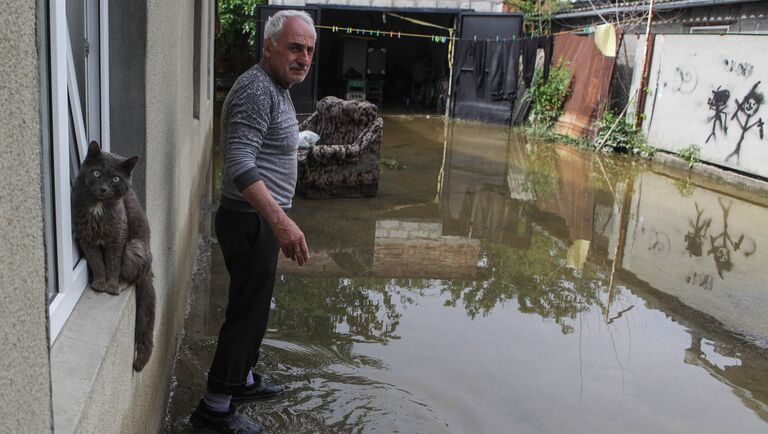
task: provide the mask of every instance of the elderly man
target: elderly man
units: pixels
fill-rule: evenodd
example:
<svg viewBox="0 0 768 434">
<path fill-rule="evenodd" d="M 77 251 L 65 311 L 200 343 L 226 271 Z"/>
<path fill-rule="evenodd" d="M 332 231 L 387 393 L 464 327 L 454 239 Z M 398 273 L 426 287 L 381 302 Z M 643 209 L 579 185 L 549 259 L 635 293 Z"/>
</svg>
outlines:
<svg viewBox="0 0 768 434">
<path fill-rule="evenodd" d="M 215 218 L 216 233 L 230 277 L 229 296 L 225 319 L 219 333 L 217 347 L 207 380 L 207 391 L 189 420 L 195 425 L 221 432 L 261 433 L 261 426 L 236 411 L 231 401 L 266 398 L 282 394 L 283 386 L 269 384 L 251 370 L 256 364 L 267 325 L 279 251 L 302 266 L 310 259 L 303 232 L 284 212 L 291 207 L 297 174 L 298 121 L 288 88 L 304 80 L 311 65 L 316 37 L 313 20 L 304 11 L 284 10 L 276 13 L 266 23 L 262 60 L 238 78 L 224 102 L 221 119 L 221 145 L 223 157 L 223 180 L 221 190 L 221 203 Z"/>
</svg>

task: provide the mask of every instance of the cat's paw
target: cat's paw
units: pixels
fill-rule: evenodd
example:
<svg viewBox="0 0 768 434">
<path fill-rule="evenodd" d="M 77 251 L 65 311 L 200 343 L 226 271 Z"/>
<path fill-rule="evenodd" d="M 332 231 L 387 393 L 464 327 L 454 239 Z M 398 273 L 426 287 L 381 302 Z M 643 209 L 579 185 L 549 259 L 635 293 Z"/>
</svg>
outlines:
<svg viewBox="0 0 768 434">
<path fill-rule="evenodd" d="M 119 295 L 125 287 L 121 284 L 124 282 L 107 282 L 105 286 L 105 290 L 104 291 L 112 295 Z"/>
<path fill-rule="evenodd" d="M 93 280 L 91 283 L 91 287 L 94 291 L 101 292 L 106 292 L 107 285 L 105 280 L 99 280 Z"/>
</svg>

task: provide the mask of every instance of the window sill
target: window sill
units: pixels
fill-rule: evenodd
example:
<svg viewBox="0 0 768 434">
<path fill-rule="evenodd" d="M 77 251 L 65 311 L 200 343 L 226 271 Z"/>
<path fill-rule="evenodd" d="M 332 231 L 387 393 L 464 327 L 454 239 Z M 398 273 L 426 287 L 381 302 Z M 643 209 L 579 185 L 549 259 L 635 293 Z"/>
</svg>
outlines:
<svg viewBox="0 0 768 434">
<path fill-rule="evenodd" d="M 127 374 L 114 378 L 124 378 L 129 380 L 133 350 L 133 317 L 134 303 L 129 302 L 133 297 L 133 288 L 127 289 L 117 296 L 96 292 L 87 287 L 51 348 L 51 374 L 53 402 L 54 432 L 74 432 L 83 427 L 83 422 L 92 415 L 98 417 L 98 411 L 110 399 L 102 400 L 100 394 L 111 389 L 120 388 L 118 384 L 100 384 L 99 378 L 111 374 L 116 370 L 128 369 Z M 122 354 L 128 351 L 128 355 Z"/>
</svg>

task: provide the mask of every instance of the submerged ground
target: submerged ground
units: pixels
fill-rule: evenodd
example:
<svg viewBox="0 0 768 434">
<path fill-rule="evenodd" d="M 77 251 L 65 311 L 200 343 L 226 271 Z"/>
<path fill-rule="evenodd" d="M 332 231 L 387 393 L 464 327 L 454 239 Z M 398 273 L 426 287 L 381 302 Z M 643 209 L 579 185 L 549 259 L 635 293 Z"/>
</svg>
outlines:
<svg viewBox="0 0 768 434">
<path fill-rule="evenodd" d="M 615 157 L 600 157 L 565 146 L 532 143 L 502 127 L 469 123 L 445 123 L 439 118 L 386 117 L 380 190 L 376 198 L 308 201 L 297 198 L 291 213 L 306 234 L 312 257 L 303 269 L 281 258 L 270 324 L 258 368 L 271 380 L 285 384 L 288 393 L 270 401 L 245 404 L 240 409 L 263 424 L 270 433 L 338 432 L 417 433 L 602 433 L 613 432 L 768 433 L 768 290 L 767 286 L 768 210 L 765 199 L 681 174 Z M 228 276 L 214 239 L 205 276 L 193 290 L 166 423 L 168 432 L 192 432 L 187 416 L 200 398 L 226 304 Z"/>
</svg>

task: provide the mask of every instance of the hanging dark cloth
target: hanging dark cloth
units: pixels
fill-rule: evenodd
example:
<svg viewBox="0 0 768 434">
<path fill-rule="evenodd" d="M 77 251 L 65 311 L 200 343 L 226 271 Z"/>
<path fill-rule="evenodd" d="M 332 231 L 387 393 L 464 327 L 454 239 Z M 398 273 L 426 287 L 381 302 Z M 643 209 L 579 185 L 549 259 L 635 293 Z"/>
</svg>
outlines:
<svg viewBox="0 0 768 434">
<path fill-rule="evenodd" d="M 473 71 L 475 86 L 476 96 L 481 98 L 484 94 L 484 90 L 483 87 L 486 75 L 485 72 L 486 64 L 487 42 L 482 40 L 480 41 L 472 41 L 471 49 L 474 60 L 474 66 Z"/>
<path fill-rule="evenodd" d="M 521 45 L 519 40 L 511 41 L 507 40 L 498 42 L 488 42 L 488 52 L 487 56 L 488 60 L 488 94 L 491 101 L 509 101 L 510 105 L 514 104 L 517 92 L 517 85 L 519 73 L 519 61 Z"/>
<path fill-rule="evenodd" d="M 468 57 L 470 48 L 470 41 L 458 40 L 455 47 L 456 52 L 455 57 L 455 61 L 453 67 L 452 76 L 451 78 L 457 88 L 458 86 L 458 81 L 461 74 L 462 69 Z"/>
<path fill-rule="evenodd" d="M 472 73 L 474 80 L 476 96 L 480 97 L 484 95 L 486 56 L 487 46 L 486 41 L 470 41 L 458 40 L 456 46 L 455 63 L 453 69 L 452 79 L 456 88 L 458 88 L 458 84 L 463 67 L 469 63 L 469 58 L 473 57 L 473 71 Z"/>
<path fill-rule="evenodd" d="M 548 80 L 549 72 L 551 64 L 553 51 L 553 36 L 548 36 L 539 38 L 539 48 L 544 48 L 544 61 L 542 77 L 545 82 Z"/>
<path fill-rule="evenodd" d="M 522 44 L 523 70 L 523 78 L 526 88 L 530 88 L 534 75 L 537 56 L 541 38 L 529 38 L 531 39 L 524 40 Z"/>
</svg>

